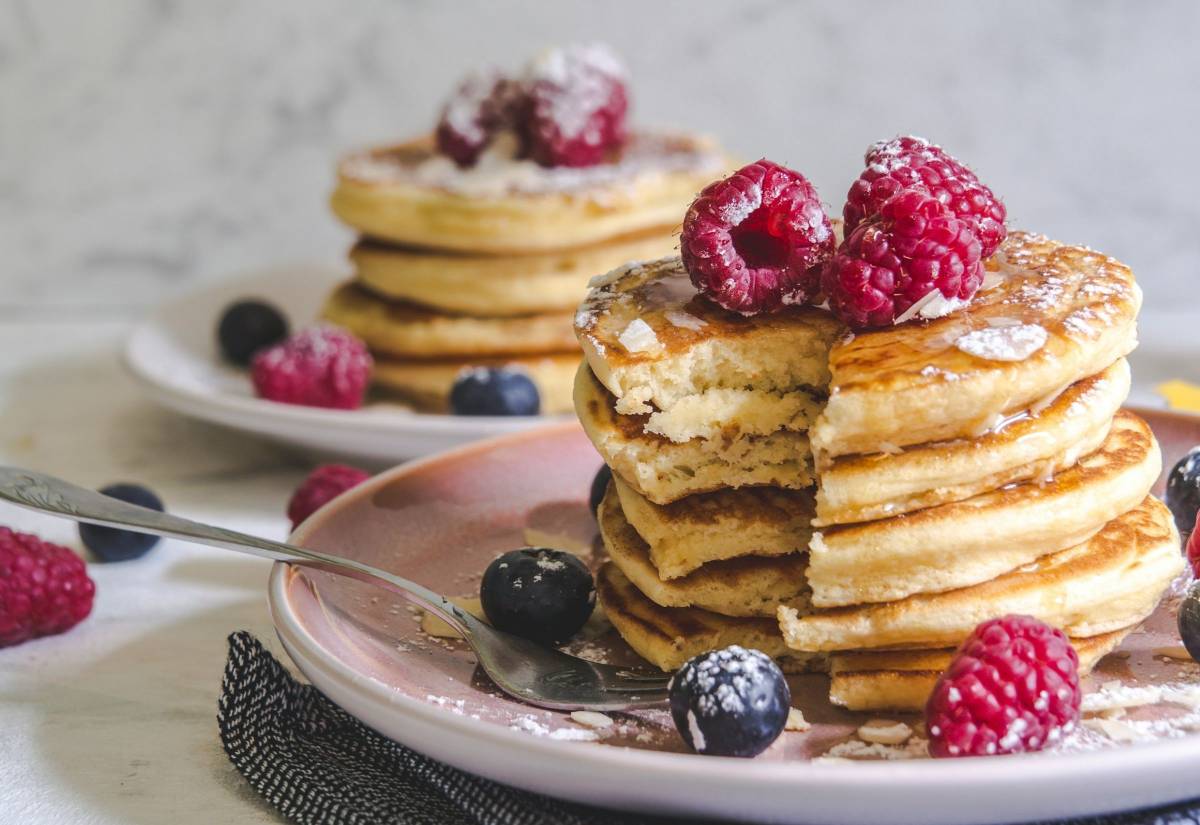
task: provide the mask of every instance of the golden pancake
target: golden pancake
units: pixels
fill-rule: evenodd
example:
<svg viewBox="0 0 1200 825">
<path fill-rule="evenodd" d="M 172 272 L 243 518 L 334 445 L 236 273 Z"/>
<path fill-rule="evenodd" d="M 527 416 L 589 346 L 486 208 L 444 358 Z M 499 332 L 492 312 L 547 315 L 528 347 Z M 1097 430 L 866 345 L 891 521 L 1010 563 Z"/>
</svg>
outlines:
<svg viewBox="0 0 1200 825">
<path fill-rule="evenodd" d="M 527 255 L 507 256 L 470 255 L 396 246 L 363 240 L 349 252 L 358 282 L 372 292 L 394 301 L 407 301 L 449 313 L 487 317 L 527 315 L 574 311 L 585 292 L 589 279 L 628 261 L 654 259 L 670 253 L 677 245 L 677 230 L 658 229 L 581 248 Z"/>
<path fill-rule="evenodd" d="M 647 599 L 611 562 L 604 563 L 596 575 L 597 596 L 618 634 L 645 660 L 665 671 L 674 671 L 693 656 L 733 644 L 758 649 L 775 659 L 785 672 L 830 671 L 830 701 L 853 711 L 922 711 L 938 677 L 951 660 L 955 648 L 822 654 L 804 654 L 786 649 L 778 629 L 769 625 L 760 618 L 732 618 L 693 608 L 664 608 Z M 1132 628 L 1127 627 L 1102 635 L 1071 640 L 1079 656 L 1081 675 L 1086 675 L 1104 655 L 1116 648 Z"/>
<path fill-rule="evenodd" d="M 813 591 L 813 604 L 820 607 L 892 601 L 914 594 L 953 590 L 984 582 L 1048 555 L 1083 542 L 1100 531 L 1113 516 L 1134 509 L 1145 499 L 1161 470 L 1161 455 L 1148 425 L 1132 413 L 1119 412 L 1102 447 L 1049 480 L 1032 480 L 960 501 L 873 522 L 829 528 L 813 535 L 808 575 Z"/>
<path fill-rule="evenodd" d="M 619 268 L 596 281 L 576 316 L 576 333 L 595 376 L 615 396 L 618 413 L 665 413 L 691 397 L 718 390 L 759 396 L 761 405 L 777 404 L 780 397 L 802 390 L 823 389 L 829 382 L 828 351 L 843 327 L 826 311 L 808 307 L 787 307 L 775 314 L 747 317 L 723 309 L 699 296 L 677 256 Z M 753 406 L 752 401 L 742 401 L 733 411 L 741 413 Z M 731 418 L 723 423 L 737 427 L 738 421 Z"/>
<path fill-rule="evenodd" d="M 1057 469 L 1073 466 L 1079 457 L 1096 450 L 1107 435 L 1112 418 L 1129 393 L 1130 377 L 1128 363 L 1122 358 L 1103 372 L 1075 383 L 1043 406 L 997 421 L 973 438 L 896 448 L 891 452 L 839 457 L 820 469 L 815 526 L 871 521 L 967 498 L 1016 482 L 1048 477 Z"/>
<path fill-rule="evenodd" d="M 785 646 L 777 624 L 773 619 L 760 617 L 727 617 L 697 608 L 663 608 L 645 597 L 610 560 L 602 565 L 596 575 L 597 597 L 607 617 L 621 636 L 638 655 L 666 672 L 675 670 L 692 657 L 708 651 L 736 644 L 762 651 L 775 660 L 787 672 L 799 672 L 811 669 L 827 670 L 827 657 L 795 652 Z"/>
<path fill-rule="evenodd" d="M 922 711 L 939 677 L 950 663 L 955 651 L 948 648 L 928 651 L 882 651 L 833 654 L 830 659 L 830 702 L 855 711 Z M 1071 642 L 1079 657 L 1079 673 L 1085 677 L 1104 656 L 1116 649 L 1133 628 L 1128 627 L 1106 634 L 1084 638 L 1072 638 Z"/>
<path fill-rule="evenodd" d="M 1178 535 L 1170 511 L 1153 497 L 1147 497 L 1137 508 L 1112 520 L 1091 539 L 985 583 L 944 593 L 915 595 L 895 602 L 835 608 L 803 614 L 784 605 L 777 614 L 788 646 L 802 652 L 815 652 L 899 647 L 922 648 L 958 645 L 983 620 L 1010 613 L 1030 614 L 1079 638 L 1109 633 L 1139 622 L 1152 611 L 1171 581 L 1184 569 Z"/>
<path fill-rule="evenodd" d="M 780 556 L 804 551 L 808 546 L 812 532 L 813 497 L 810 490 L 788 490 L 772 487 L 749 487 L 696 494 L 666 505 L 654 504 L 631 487 L 617 474 L 613 480 L 624 516 L 648 546 L 649 556 L 661 580 L 669 580 L 684 576 L 711 562 L 747 556 Z"/>
<path fill-rule="evenodd" d="M 449 159 L 435 153 L 430 137 L 352 154 L 339 163 L 337 186 L 331 198 L 332 211 L 345 223 L 368 236 L 405 245 L 487 254 L 518 254 L 582 246 L 654 228 L 677 226 L 696 192 L 723 173 L 730 162 L 713 142 L 690 136 L 635 133 L 614 161 L 586 168 L 543 168 L 530 161 L 517 161 L 491 153 L 472 169 L 460 170 Z"/>
<path fill-rule="evenodd" d="M 804 609 L 808 602 L 808 589 L 804 575 L 806 560 L 802 554 L 770 557 L 750 556 L 711 562 L 682 577 L 663 581 L 651 561 L 647 545 L 624 517 L 616 490 L 611 484 L 596 514 L 601 535 L 610 559 L 647 598 L 664 607 L 696 607 L 724 615 L 773 617 L 777 608 L 783 604 Z"/>
<path fill-rule="evenodd" d="M 443 413 L 449 410 L 449 395 L 455 381 L 466 370 L 478 367 L 507 367 L 521 370 L 531 378 L 538 389 L 541 401 L 541 414 L 556 414 L 572 410 L 571 387 L 581 358 L 576 354 L 498 358 L 423 360 L 399 359 L 376 356 L 372 379 L 376 388 L 399 397 L 423 412 Z"/>
<path fill-rule="evenodd" d="M 363 340 L 374 353 L 409 359 L 543 354 L 577 351 L 569 313 L 490 318 L 443 314 L 414 304 L 392 302 L 379 298 L 351 281 L 337 288 L 329 297 L 322 311 L 324 319 L 348 330 Z"/>
<path fill-rule="evenodd" d="M 656 504 L 668 504 L 689 495 L 731 487 L 769 485 L 792 489 L 805 489 L 813 484 L 809 447 L 805 434 L 783 429 L 767 436 L 736 435 L 714 439 L 694 439 L 680 443 L 644 431 L 645 416 L 617 414 L 613 408 L 613 400 L 584 363 L 577 373 L 574 390 L 575 410 L 587 435 L 607 464 L 635 490 Z"/>
<path fill-rule="evenodd" d="M 1118 261 L 1086 248 L 1065 245 L 1042 236 L 1015 231 L 987 264 L 990 283 L 962 310 L 934 321 L 915 321 L 855 335 L 838 343 L 830 352 L 829 400 L 812 433 L 814 450 L 825 456 L 879 452 L 884 444 L 901 446 L 969 436 L 996 416 L 1022 411 L 1082 378 L 1100 372 L 1136 347 L 1136 319 L 1142 296 L 1131 271 Z"/>
</svg>

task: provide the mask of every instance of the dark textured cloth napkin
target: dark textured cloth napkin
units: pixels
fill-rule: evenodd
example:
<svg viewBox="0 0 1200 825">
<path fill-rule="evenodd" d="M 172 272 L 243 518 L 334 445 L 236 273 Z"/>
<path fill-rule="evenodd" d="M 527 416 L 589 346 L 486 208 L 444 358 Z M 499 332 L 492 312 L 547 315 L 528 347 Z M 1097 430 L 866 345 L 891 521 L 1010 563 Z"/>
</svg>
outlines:
<svg viewBox="0 0 1200 825">
<path fill-rule="evenodd" d="M 630 825 L 683 825 L 684 820 L 671 820 L 603 810 L 558 801 L 491 782 L 429 759 L 368 729 L 310 686 L 296 681 L 251 633 L 239 632 L 229 636 L 230 651 L 218 706 L 219 733 L 230 760 L 256 791 L 289 821 L 303 825 Z M 1200 825 L 1200 802 L 1141 812 L 1074 821 L 1070 825 Z"/>
</svg>

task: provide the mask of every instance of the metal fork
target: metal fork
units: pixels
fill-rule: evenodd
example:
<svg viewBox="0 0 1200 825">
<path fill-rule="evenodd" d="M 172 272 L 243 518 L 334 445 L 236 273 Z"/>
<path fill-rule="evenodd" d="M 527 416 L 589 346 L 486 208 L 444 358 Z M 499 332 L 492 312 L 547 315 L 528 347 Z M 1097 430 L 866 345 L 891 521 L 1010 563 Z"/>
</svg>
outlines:
<svg viewBox="0 0 1200 825">
<path fill-rule="evenodd" d="M 667 697 L 668 678 L 665 674 L 591 662 L 492 628 L 452 603 L 449 599 L 411 581 L 357 561 L 196 522 L 120 501 L 43 474 L 18 468 L 0 467 L 0 498 L 27 508 L 84 522 L 159 535 L 204 544 L 349 577 L 383 587 L 443 619 L 463 636 L 488 676 L 503 692 L 532 705 L 561 710 L 624 710 L 661 704 Z"/>
</svg>

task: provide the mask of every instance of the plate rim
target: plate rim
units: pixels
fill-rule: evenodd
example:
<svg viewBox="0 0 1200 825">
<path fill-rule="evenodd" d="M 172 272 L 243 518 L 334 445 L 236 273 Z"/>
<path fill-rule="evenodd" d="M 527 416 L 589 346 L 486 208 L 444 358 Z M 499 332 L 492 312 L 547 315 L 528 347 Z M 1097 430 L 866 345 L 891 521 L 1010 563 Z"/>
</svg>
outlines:
<svg viewBox="0 0 1200 825">
<path fill-rule="evenodd" d="M 862 791 L 864 783 L 874 783 L 877 791 L 898 788 L 932 791 L 951 784 L 978 789 L 1053 789 L 1064 773 L 1093 782 L 1106 775 L 1129 775 L 1127 758 L 1133 754 L 1138 761 L 1137 775 L 1162 776 L 1200 754 L 1200 734 L 1089 752 L 1010 755 L 1001 760 L 906 760 L 844 763 L 803 761 L 773 762 L 641 750 L 588 743 L 557 741 L 460 716 L 396 691 L 356 672 L 312 641 L 295 614 L 286 591 L 291 565 L 279 561 L 272 568 L 267 593 L 272 619 L 284 645 L 293 644 L 324 673 L 312 674 L 297 660 L 302 672 L 315 683 L 325 676 L 375 703 L 457 735 L 558 760 L 567 759 L 579 769 L 614 769 L 623 772 L 651 772 L 665 781 L 737 783 L 747 790 L 791 790 L 798 793 L 815 784 L 834 789 Z M 418 473 L 433 464 L 549 436 L 577 427 L 577 422 L 557 422 L 477 441 L 391 468 L 329 502 L 295 530 L 289 540 L 301 544 L 312 531 L 349 502 L 364 497 L 402 477 Z M 1156 796 L 1157 803 L 1166 804 L 1188 798 L 1190 794 L 1182 789 Z M 1078 807 L 1071 816 L 1112 812 L 1111 805 Z M 1179 415 L 1194 422 L 1200 417 L 1173 411 L 1153 410 L 1155 414 Z M 535 785 L 526 787 L 553 794 L 551 790 Z M 1045 770 L 1048 765 L 1067 766 L 1062 770 Z"/>
</svg>

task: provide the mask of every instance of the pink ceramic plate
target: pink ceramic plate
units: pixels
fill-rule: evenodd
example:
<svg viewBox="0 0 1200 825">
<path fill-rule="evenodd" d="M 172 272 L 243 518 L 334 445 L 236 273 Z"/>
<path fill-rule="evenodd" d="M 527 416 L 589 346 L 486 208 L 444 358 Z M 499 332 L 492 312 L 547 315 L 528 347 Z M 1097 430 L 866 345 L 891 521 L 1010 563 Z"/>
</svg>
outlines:
<svg viewBox="0 0 1200 825">
<path fill-rule="evenodd" d="M 754 761 L 685 754 L 665 710 L 613 715 L 615 724 L 600 731 L 577 724 L 567 716 L 531 708 L 499 694 L 476 670 L 464 644 L 423 634 L 418 617 L 391 596 L 359 583 L 276 565 L 270 584 L 271 607 L 280 638 L 299 668 L 325 694 L 374 729 L 433 757 L 495 780 L 569 799 L 620 808 L 785 822 L 860 823 L 994 823 L 1082 815 L 1195 797 L 1194 766 L 1200 757 L 1200 737 L 1189 735 L 1121 746 L 1096 734 L 1065 753 L 974 760 L 851 762 L 811 759 L 851 736 L 865 718 L 831 708 L 824 699 L 824 676 L 795 678 L 792 695 L 814 726 L 808 733 L 788 733 Z M 531 542 L 590 548 L 595 528 L 585 500 L 600 459 L 575 423 L 566 423 L 490 440 L 388 471 L 328 505 L 296 531 L 296 542 L 394 571 L 450 595 L 476 594 L 481 571 L 497 553 Z M 1125 653 L 1105 660 L 1092 682 L 1113 688 L 1112 679 L 1131 685 L 1169 682 L 1200 686 L 1200 666 L 1152 655 L 1162 645 L 1175 645 L 1171 602 L 1124 646 Z M 1200 419 L 1146 411 L 1170 462 L 1200 437 Z M 576 651 L 610 660 L 632 655 L 611 632 L 576 642 Z M 1129 719 L 1178 717 L 1195 710 L 1156 707 L 1134 710 Z"/>
</svg>

